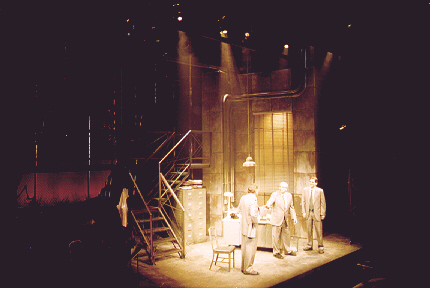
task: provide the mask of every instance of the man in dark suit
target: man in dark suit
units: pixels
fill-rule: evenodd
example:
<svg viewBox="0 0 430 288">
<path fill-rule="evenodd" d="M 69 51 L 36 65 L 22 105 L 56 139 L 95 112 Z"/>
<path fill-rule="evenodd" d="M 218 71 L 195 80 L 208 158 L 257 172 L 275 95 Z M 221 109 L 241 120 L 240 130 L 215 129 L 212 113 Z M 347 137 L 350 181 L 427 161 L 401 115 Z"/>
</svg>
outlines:
<svg viewBox="0 0 430 288">
<path fill-rule="evenodd" d="M 272 226 L 272 238 L 273 256 L 279 259 L 283 259 L 283 256 L 281 254 L 282 247 L 287 255 L 292 254 L 290 247 L 290 236 L 287 218 L 290 214 L 295 225 L 297 222 L 296 214 L 291 193 L 287 192 L 288 188 L 288 184 L 285 182 L 280 182 L 280 190 L 272 193 L 270 198 L 265 206 L 267 208 L 272 208 L 270 223 Z"/>
<path fill-rule="evenodd" d="M 318 251 L 320 254 L 324 253 L 323 239 L 322 230 L 322 220 L 324 220 L 326 215 L 326 203 L 323 189 L 316 186 L 319 180 L 315 177 L 310 178 L 310 188 L 305 189 L 302 199 L 302 208 L 303 218 L 306 219 L 307 227 L 307 237 L 308 241 L 307 245 L 303 249 L 304 251 L 308 251 L 313 249 L 313 227 L 315 224 L 315 230 L 317 238 L 318 246 Z"/>
<path fill-rule="evenodd" d="M 248 194 L 243 196 L 240 201 L 238 209 L 241 214 L 241 235 L 242 233 L 241 242 L 241 248 L 242 260 L 241 269 L 244 274 L 249 275 L 258 275 L 259 273 L 253 269 L 253 265 L 257 248 L 257 244 L 258 216 L 258 206 L 257 202 L 258 188 L 255 184 L 248 188 Z"/>
</svg>

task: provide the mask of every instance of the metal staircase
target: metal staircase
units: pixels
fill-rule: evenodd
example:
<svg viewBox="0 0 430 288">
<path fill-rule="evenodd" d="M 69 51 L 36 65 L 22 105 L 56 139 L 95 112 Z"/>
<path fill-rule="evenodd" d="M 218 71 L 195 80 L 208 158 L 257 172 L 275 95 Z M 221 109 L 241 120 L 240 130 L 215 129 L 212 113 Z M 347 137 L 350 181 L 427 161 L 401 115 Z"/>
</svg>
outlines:
<svg viewBox="0 0 430 288">
<path fill-rule="evenodd" d="M 136 182 L 136 176 L 129 174 L 142 203 L 130 210 L 134 223 L 134 236 L 137 246 L 131 258 L 138 257 L 142 249 L 146 250 L 146 254 L 151 264 L 155 264 L 155 259 L 169 254 L 178 253 L 180 258 L 185 258 L 184 219 L 184 215 L 185 209 L 176 195 L 182 185 L 186 185 L 189 178 L 193 176 L 193 169 L 210 168 L 211 133 L 190 130 L 170 149 L 168 153 L 164 155 L 158 163 L 158 182 L 153 189 L 145 195 L 142 194 Z M 203 143 L 205 143 L 205 147 L 209 147 L 208 151 L 203 151 Z M 162 151 L 160 147 L 155 151 Z M 165 141 L 162 145 L 169 143 Z M 150 157 L 155 157 L 155 153 Z"/>
</svg>

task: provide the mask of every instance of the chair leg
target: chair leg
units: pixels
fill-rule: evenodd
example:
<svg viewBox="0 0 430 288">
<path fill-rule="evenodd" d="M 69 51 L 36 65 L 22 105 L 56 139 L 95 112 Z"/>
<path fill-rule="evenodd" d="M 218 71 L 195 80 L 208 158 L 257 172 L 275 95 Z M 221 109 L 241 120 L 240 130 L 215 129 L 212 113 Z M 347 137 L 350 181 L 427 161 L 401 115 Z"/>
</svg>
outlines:
<svg viewBox="0 0 430 288">
<path fill-rule="evenodd" d="M 233 249 L 233 268 L 235 268 L 235 252 Z"/>
<path fill-rule="evenodd" d="M 215 254 L 218 255 L 216 257 L 215 264 L 216 266 L 217 262 L 219 254 Z"/>
<path fill-rule="evenodd" d="M 212 259 L 210 266 L 209 270 L 210 270 L 214 261 L 214 255 L 215 257 L 214 253 Z"/>
<path fill-rule="evenodd" d="M 228 271 L 230 272 L 231 258 L 231 253 L 229 253 L 228 256 L 229 266 L 229 270 Z"/>
</svg>

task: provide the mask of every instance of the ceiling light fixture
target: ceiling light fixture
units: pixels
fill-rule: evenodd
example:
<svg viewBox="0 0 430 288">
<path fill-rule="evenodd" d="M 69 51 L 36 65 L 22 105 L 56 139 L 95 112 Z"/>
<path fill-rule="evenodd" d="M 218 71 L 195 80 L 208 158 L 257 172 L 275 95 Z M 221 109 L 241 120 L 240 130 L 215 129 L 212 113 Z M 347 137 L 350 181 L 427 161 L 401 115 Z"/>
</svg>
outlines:
<svg viewBox="0 0 430 288">
<path fill-rule="evenodd" d="M 249 109 L 250 103 L 249 98 L 247 101 L 247 108 L 248 126 L 248 150 L 249 154 L 246 160 L 243 164 L 243 167 L 252 167 L 256 166 L 256 164 L 253 160 L 251 156 L 250 147 L 250 118 L 249 114 L 250 108 Z M 249 83 L 249 59 L 247 59 L 247 83 L 246 92 L 248 95 Z"/>
</svg>

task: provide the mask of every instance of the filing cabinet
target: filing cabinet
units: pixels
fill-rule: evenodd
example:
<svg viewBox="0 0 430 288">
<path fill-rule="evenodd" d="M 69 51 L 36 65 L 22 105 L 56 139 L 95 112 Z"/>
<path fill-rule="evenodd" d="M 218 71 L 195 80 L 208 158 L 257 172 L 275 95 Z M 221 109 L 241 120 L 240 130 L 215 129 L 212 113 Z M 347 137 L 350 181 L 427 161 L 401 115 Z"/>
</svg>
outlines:
<svg viewBox="0 0 430 288">
<path fill-rule="evenodd" d="M 180 210 L 176 210 L 176 217 L 179 223 L 182 223 L 183 219 L 182 217 L 185 217 L 184 226 L 185 224 L 185 243 L 186 245 L 198 243 L 206 241 L 206 188 L 202 188 L 184 189 L 181 188 L 177 195 L 183 206 L 185 210 L 184 214 Z"/>
</svg>

